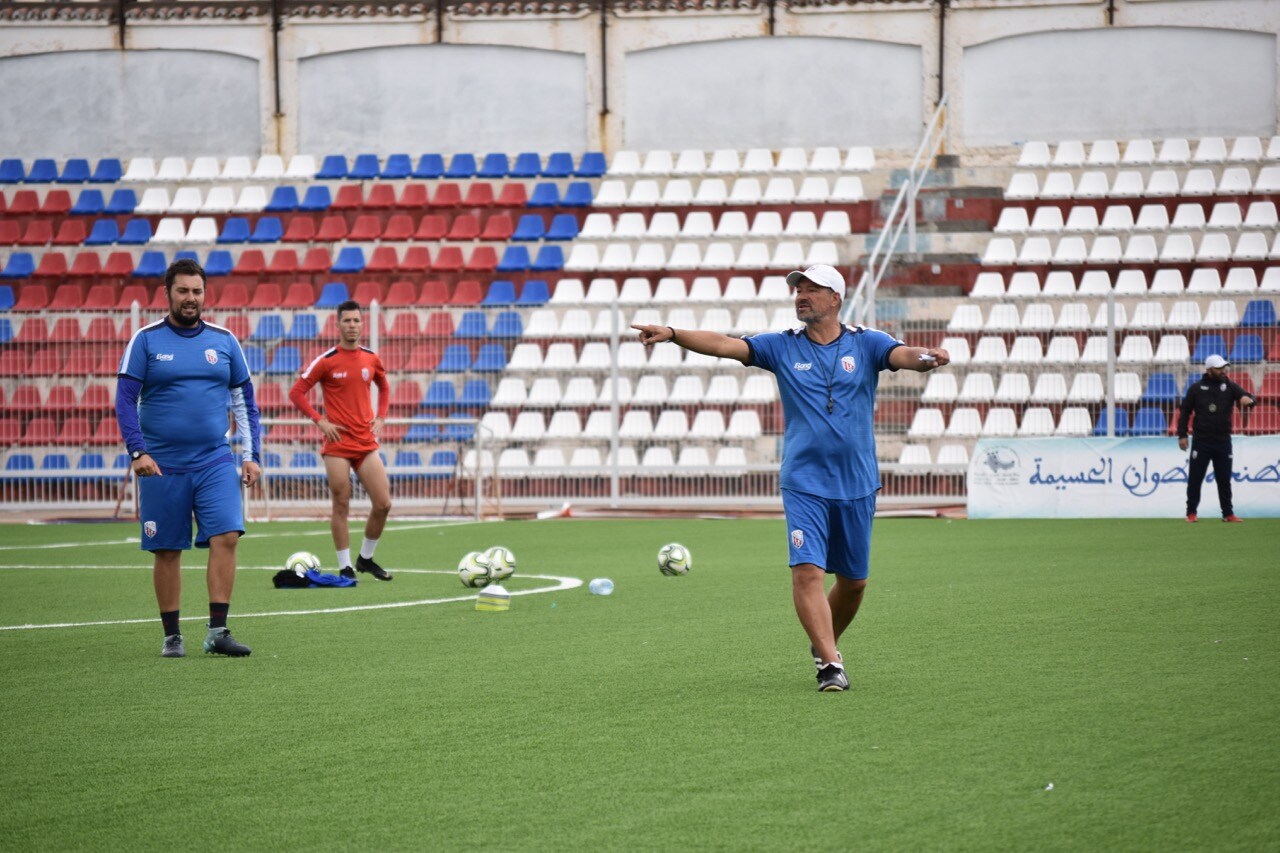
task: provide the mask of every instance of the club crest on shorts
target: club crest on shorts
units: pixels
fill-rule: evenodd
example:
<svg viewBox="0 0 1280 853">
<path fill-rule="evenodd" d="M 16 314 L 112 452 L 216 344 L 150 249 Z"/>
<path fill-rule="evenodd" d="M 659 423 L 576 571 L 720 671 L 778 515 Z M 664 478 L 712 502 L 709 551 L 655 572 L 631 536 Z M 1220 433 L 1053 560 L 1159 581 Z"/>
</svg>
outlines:
<svg viewBox="0 0 1280 853">
<path fill-rule="evenodd" d="M 853 356 L 846 355 L 842 358 L 841 363 L 845 372 L 852 373 L 855 368 L 855 362 Z"/>
<path fill-rule="evenodd" d="M 154 537 L 157 532 L 157 525 L 155 521 L 148 520 L 144 522 L 143 529 L 146 536 L 150 538 Z"/>
<path fill-rule="evenodd" d="M 802 548 L 804 544 L 804 533 L 802 529 L 796 529 L 791 532 L 791 542 L 795 548 Z"/>
<path fill-rule="evenodd" d="M 213 349 L 206 349 L 204 352 L 204 356 L 207 362 L 212 365 L 216 365 L 218 362 L 218 353 Z"/>
<path fill-rule="evenodd" d="M 370 378 L 370 372 L 368 368 L 362 368 L 361 371 L 362 380 L 365 382 L 368 382 Z"/>
</svg>

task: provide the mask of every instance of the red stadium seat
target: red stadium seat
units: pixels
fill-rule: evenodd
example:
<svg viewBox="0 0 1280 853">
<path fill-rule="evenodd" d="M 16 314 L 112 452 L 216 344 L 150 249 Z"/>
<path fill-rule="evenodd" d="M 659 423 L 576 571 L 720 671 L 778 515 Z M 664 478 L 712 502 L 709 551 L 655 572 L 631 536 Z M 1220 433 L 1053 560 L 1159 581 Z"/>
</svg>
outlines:
<svg viewBox="0 0 1280 853">
<path fill-rule="evenodd" d="M 492 206 L 494 202 L 493 184 L 487 182 L 480 181 L 471 183 L 461 206 L 471 208 L 480 208 Z"/>
<path fill-rule="evenodd" d="M 38 311 L 45 310 L 49 303 L 49 292 L 46 286 L 42 285 L 28 284 L 21 288 L 18 299 L 13 308 L 14 311 Z"/>
<path fill-rule="evenodd" d="M 98 254 L 92 251 L 82 251 L 75 256 L 68 274 L 72 277 L 95 277 L 102 273 L 101 259 Z"/>
<path fill-rule="evenodd" d="M 8 348 L 0 351 L 0 376 L 14 377 L 28 375 L 29 361 L 28 350 L 20 348 Z"/>
<path fill-rule="evenodd" d="M 41 246 L 49 244 L 53 238 L 52 222 L 48 220 L 33 220 L 28 225 L 25 232 L 18 241 L 18 245 L 27 246 Z"/>
<path fill-rule="evenodd" d="M 348 235 L 348 239 L 353 241 L 372 242 L 378 240 L 381 233 L 381 224 L 375 215 L 364 214 L 357 217 Z"/>
<path fill-rule="evenodd" d="M 399 270 L 399 259 L 396 248 L 392 246 L 379 246 L 372 251 L 364 271 L 368 273 L 393 273 Z"/>
<path fill-rule="evenodd" d="M 367 209 L 378 210 L 388 210 L 397 207 L 394 186 L 384 183 L 379 183 L 372 186 L 363 206 Z"/>
<path fill-rule="evenodd" d="M 67 311 L 82 310 L 84 306 L 84 291 L 80 284 L 64 284 L 57 287 L 49 306 L 49 310 L 62 310 Z"/>
<path fill-rule="evenodd" d="M 27 383 L 20 385 L 15 389 L 7 407 L 10 412 L 29 413 L 40 411 L 44 408 L 44 401 L 39 385 Z"/>
<path fill-rule="evenodd" d="M 75 317 L 61 317 L 55 320 L 49 335 L 49 343 L 79 343 L 82 338 L 79 319 Z"/>
<path fill-rule="evenodd" d="M 415 344 L 404 364 L 403 371 L 408 372 L 433 372 L 439 364 L 445 344 L 442 340 Z"/>
<path fill-rule="evenodd" d="M 233 269 L 233 274 L 239 276 L 257 277 L 266 272 L 266 261 L 263 251 L 256 249 L 247 249 L 242 252 Z"/>
<path fill-rule="evenodd" d="M 63 278 L 67 276 L 68 270 L 68 265 L 66 257 L 62 252 L 48 251 L 42 257 L 32 276 L 38 278 Z"/>
<path fill-rule="evenodd" d="M 101 343 L 116 342 L 124 339 L 114 318 L 107 316 L 96 316 L 91 318 L 81 339 L 86 342 Z"/>
<path fill-rule="evenodd" d="M 458 184 L 450 182 L 442 182 L 437 185 L 434 194 L 429 202 L 429 207 L 442 209 L 460 207 L 462 200 L 461 192 Z"/>
<path fill-rule="evenodd" d="M 66 355 L 61 367 L 61 373 L 70 376 L 88 376 L 97 373 L 99 369 L 100 355 L 98 347 L 94 346 L 78 346 L 72 348 Z M 111 373 L 116 371 L 113 365 Z"/>
<path fill-rule="evenodd" d="M 316 300 L 315 288 L 308 282 L 301 282 L 295 281 L 289 285 L 280 307 L 293 310 L 313 307 Z"/>
<path fill-rule="evenodd" d="M 451 338 L 456 330 L 451 312 L 445 311 L 436 311 L 428 315 L 422 330 L 422 336 L 429 338 Z"/>
<path fill-rule="evenodd" d="M 105 412 L 114 410 L 114 403 L 110 389 L 106 385 L 98 384 L 91 384 L 86 386 L 77 405 L 80 411 L 96 413 Z"/>
<path fill-rule="evenodd" d="M 358 210 L 364 206 L 363 190 L 359 184 L 345 185 L 339 187 L 330 206 L 330 210 Z"/>
<path fill-rule="evenodd" d="M 116 306 L 117 310 L 129 310 L 135 301 L 142 307 L 146 307 L 151 302 L 151 295 L 147 288 L 142 285 L 131 284 L 122 288 Z"/>
<path fill-rule="evenodd" d="M 107 258 L 101 272 L 103 276 L 131 276 L 134 269 L 134 263 L 130 252 L 111 252 Z"/>
<path fill-rule="evenodd" d="M 75 446 L 88 443 L 92 437 L 92 432 L 87 416 L 72 416 L 65 419 L 59 432 L 58 439 L 59 444 Z"/>
<path fill-rule="evenodd" d="M 17 190 L 8 206 L 8 212 L 10 216 L 23 216 L 37 213 L 39 208 L 39 201 L 37 193 L 32 190 Z"/>
<path fill-rule="evenodd" d="M 463 267 L 464 259 L 460 248 L 453 246 L 445 246 L 440 249 L 432 263 L 432 271 L 439 272 L 459 272 Z"/>
<path fill-rule="evenodd" d="M 425 273 L 431 268 L 431 254 L 428 248 L 424 246 L 412 246 L 407 248 L 404 255 L 401 259 L 399 268 L 401 272 L 414 272 Z"/>
<path fill-rule="evenodd" d="M 288 400 L 280 383 L 276 382 L 265 382 L 256 387 L 256 401 L 260 410 L 265 413 L 276 415 L 291 410 L 293 406 Z"/>
<path fill-rule="evenodd" d="M 249 295 L 248 308 L 267 309 L 282 307 L 283 295 L 279 284 L 272 282 L 260 282 Z"/>
<path fill-rule="evenodd" d="M 479 305 L 483 298 L 483 290 L 480 282 L 476 280 L 461 280 L 458 285 L 449 303 L 455 305 Z"/>
<path fill-rule="evenodd" d="M 1273 401 L 1280 401 L 1280 371 L 1271 371 L 1263 375 L 1263 380 L 1260 386 L 1258 398 Z"/>
<path fill-rule="evenodd" d="M 115 416 L 105 416 L 99 420 L 93 434 L 88 443 L 95 445 L 113 445 L 120 444 L 122 440 Z"/>
<path fill-rule="evenodd" d="M 298 273 L 299 265 L 296 251 L 289 249 L 278 249 L 274 253 L 266 271 L 267 275 L 278 276 L 292 276 Z"/>
<path fill-rule="evenodd" d="M 11 219 L 7 220 L 0 219 L 0 245 L 16 245 L 20 239 L 22 231 L 19 222 Z"/>
<path fill-rule="evenodd" d="M 290 221 L 282 238 L 283 242 L 312 242 L 316 236 L 315 222 L 311 216 L 307 214 L 295 215 Z"/>
<path fill-rule="evenodd" d="M 391 284 L 387 292 L 384 304 L 387 308 L 400 307 L 408 307 L 416 304 L 417 298 L 416 289 L 414 283 L 409 281 L 396 281 Z"/>
<path fill-rule="evenodd" d="M 168 295 L 163 285 L 158 285 L 152 292 L 152 297 L 148 307 L 151 309 L 167 312 L 169 309 Z"/>
<path fill-rule="evenodd" d="M 315 275 L 320 274 L 327 274 L 332 266 L 332 258 L 328 250 L 322 247 L 316 247 L 308 250 L 299 268 L 300 273 Z"/>
<path fill-rule="evenodd" d="M 105 377 L 113 377 L 117 375 L 123 354 L 123 348 L 112 347 L 104 349 L 99 353 L 97 365 L 94 371 L 94 375 Z"/>
<path fill-rule="evenodd" d="M 98 284 L 90 287 L 83 304 L 84 310 L 111 310 L 116 306 L 117 294 L 115 286 L 110 284 Z"/>
<path fill-rule="evenodd" d="M 47 343 L 49 338 L 47 321 L 42 317 L 33 317 L 25 319 L 14 338 L 12 343 L 28 346 L 40 345 Z"/>
<path fill-rule="evenodd" d="M 447 231 L 447 222 L 444 216 L 436 214 L 429 214 L 423 216 L 414 235 L 414 240 L 427 241 L 438 241 L 444 238 Z"/>
<path fill-rule="evenodd" d="M 524 185 L 520 183 L 509 183 L 504 185 L 493 205 L 504 208 L 522 208 L 526 206 L 528 201 L 527 192 Z"/>
<path fill-rule="evenodd" d="M 490 246 L 481 245 L 474 248 L 464 268 L 468 272 L 491 272 L 495 270 L 498 263 L 498 259 L 495 249 Z"/>
<path fill-rule="evenodd" d="M 397 314 L 393 320 L 387 332 L 387 338 L 415 338 L 421 336 L 421 330 L 416 312 L 410 311 L 405 311 Z"/>
<path fill-rule="evenodd" d="M 318 242 L 338 242 L 347 238 L 348 230 L 345 218 L 335 215 L 324 217 L 314 239 Z"/>
<path fill-rule="evenodd" d="M 367 307 L 375 300 L 382 302 L 384 297 L 384 292 L 383 287 L 380 283 L 373 281 L 361 281 L 356 286 L 351 298 L 361 305 Z"/>
<path fill-rule="evenodd" d="M 21 437 L 22 431 L 22 426 L 21 422 L 18 418 L 4 417 L 0 417 L 0 446 L 11 446 L 18 443 Z"/>
<path fill-rule="evenodd" d="M 437 280 L 428 280 L 423 283 L 421 292 L 416 304 L 426 306 L 438 306 L 448 304 L 450 297 L 449 288 L 445 282 Z"/>
<path fill-rule="evenodd" d="M 510 215 L 506 213 L 495 213 L 490 216 L 485 223 L 484 229 L 480 236 L 481 240 L 488 241 L 505 242 L 509 240 L 514 230 L 514 226 Z"/>
<path fill-rule="evenodd" d="M 479 222 L 476 216 L 469 214 L 462 214 L 455 218 L 446 236 L 447 240 L 475 240 L 479 235 Z"/>
<path fill-rule="evenodd" d="M 28 446 L 46 444 L 52 444 L 56 442 L 58 431 L 56 421 L 50 417 L 36 417 L 29 422 L 18 444 Z"/>
<path fill-rule="evenodd" d="M 60 224 L 53 239 L 53 245 L 67 246 L 72 245 L 82 245 L 87 237 L 84 220 L 74 219 L 64 219 Z"/>
<path fill-rule="evenodd" d="M 72 200 L 68 191 L 55 189 L 48 191 L 43 202 L 40 207 L 40 213 L 51 216 L 63 216 L 70 212 L 72 205 Z"/>
<path fill-rule="evenodd" d="M 389 218 L 380 238 L 385 241 L 407 241 L 412 239 L 415 230 L 412 217 L 407 214 L 395 214 Z"/>
<path fill-rule="evenodd" d="M 243 282 L 229 282 L 218 289 L 216 304 L 219 309 L 242 308 L 249 304 L 250 298 L 248 287 Z M 213 294 L 212 289 L 207 294 Z"/>
<path fill-rule="evenodd" d="M 250 322 L 247 316 L 240 314 L 236 314 L 224 318 L 221 325 L 234 335 L 239 341 L 243 341 L 247 339 L 250 333 Z"/>
<path fill-rule="evenodd" d="M 402 417 L 412 414 L 417 411 L 420 402 L 423 396 L 423 391 L 420 383 L 412 380 L 404 380 L 393 386 L 388 411 Z"/>
<path fill-rule="evenodd" d="M 43 407 L 50 412 L 63 413 L 68 413 L 79 408 L 77 397 L 74 387 L 68 384 L 60 384 L 52 387 Z"/>
</svg>

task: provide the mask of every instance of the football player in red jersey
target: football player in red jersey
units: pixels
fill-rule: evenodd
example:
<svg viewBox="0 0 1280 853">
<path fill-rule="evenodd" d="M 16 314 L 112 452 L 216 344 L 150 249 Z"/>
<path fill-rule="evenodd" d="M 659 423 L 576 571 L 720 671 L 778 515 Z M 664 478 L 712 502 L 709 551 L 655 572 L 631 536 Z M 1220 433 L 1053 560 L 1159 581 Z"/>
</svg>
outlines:
<svg viewBox="0 0 1280 853">
<path fill-rule="evenodd" d="M 378 434 L 383 427 L 390 400 L 389 387 L 384 366 L 377 354 L 360 344 L 363 332 L 363 311 L 358 303 L 348 300 L 338 306 L 339 345 L 323 352 L 304 368 L 290 392 L 290 401 L 319 427 L 323 435 L 322 455 L 332 499 L 331 531 L 342 576 L 354 578 L 357 571 L 388 581 L 393 577 L 372 559 L 391 508 L 389 476 L 378 452 Z M 353 469 L 373 504 L 366 523 L 363 542 L 353 568 L 350 555 L 349 508 L 352 488 L 350 478 Z M 306 399 L 313 385 L 321 385 L 325 412 L 322 416 Z M 379 411 L 375 417 L 371 403 L 370 384 L 376 384 L 379 390 Z"/>
</svg>

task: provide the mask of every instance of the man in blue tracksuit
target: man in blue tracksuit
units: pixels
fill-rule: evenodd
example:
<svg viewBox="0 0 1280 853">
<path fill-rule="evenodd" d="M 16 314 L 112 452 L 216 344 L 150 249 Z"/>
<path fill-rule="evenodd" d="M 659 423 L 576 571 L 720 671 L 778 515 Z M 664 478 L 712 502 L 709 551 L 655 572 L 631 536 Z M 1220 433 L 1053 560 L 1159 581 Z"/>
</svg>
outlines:
<svg viewBox="0 0 1280 853">
<path fill-rule="evenodd" d="M 794 606 L 810 640 L 820 691 L 843 691 L 849 684 L 836 643 L 857 612 L 868 581 L 871 528 L 879 482 L 873 423 L 875 394 L 880 371 L 906 369 L 925 372 L 950 363 L 944 349 L 909 347 L 880 330 L 842 324 L 838 319 L 846 288 L 842 275 L 829 265 L 816 265 L 788 275 L 800 328 L 737 339 L 715 333 L 649 325 L 634 326 L 645 346 L 668 341 L 697 352 L 742 362 L 775 373 L 786 421 L 780 483 L 788 529 Z M 823 595 L 827 573 L 836 575 L 830 593 Z"/>
<path fill-rule="evenodd" d="M 247 657 L 251 650 L 231 636 L 226 624 L 235 575 L 237 542 L 244 530 L 240 483 L 251 487 L 260 476 L 260 422 L 248 367 L 239 343 L 231 332 L 200 319 L 205 302 L 205 272 L 194 260 L 182 259 L 169 266 L 164 279 L 170 314 L 133 334 L 119 366 L 116 405 L 117 417 L 139 486 L 142 550 L 154 553 L 153 580 L 165 635 L 162 657 L 184 657 L 185 649 L 179 628 L 180 554 L 192 546 L 192 515 L 197 525 L 195 546 L 209 549 L 207 576 L 210 615 L 204 648 L 207 653 Z M 239 473 L 228 439 L 228 403 L 244 443 Z"/>
</svg>

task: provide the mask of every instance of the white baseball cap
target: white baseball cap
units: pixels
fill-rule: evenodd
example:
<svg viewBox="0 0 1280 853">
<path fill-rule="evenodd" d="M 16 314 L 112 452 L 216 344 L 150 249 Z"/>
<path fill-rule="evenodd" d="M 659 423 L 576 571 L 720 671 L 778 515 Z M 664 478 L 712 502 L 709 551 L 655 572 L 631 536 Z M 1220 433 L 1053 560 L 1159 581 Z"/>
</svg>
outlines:
<svg viewBox="0 0 1280 853">
<path fill-rule="evenodd" d="M 802 279 L 807 279 L 815 284 L 832 290 L 843 299 L 846 293 L 846 284 L 842 275 L 833 266 L 822 264 L 815 264 L 802 271 L 793 271 L 786 276 L 786 283 L 794 289 Z"/>
<path fill-rule="evenodd" d="M 1229 362 L 1221 356 L 1216 354 L 1211 354 L 1205 360 L 1204 365 L 1206 369 L 1210 369 L 1223 368 L 1229 365 Z"/>
</svg>

